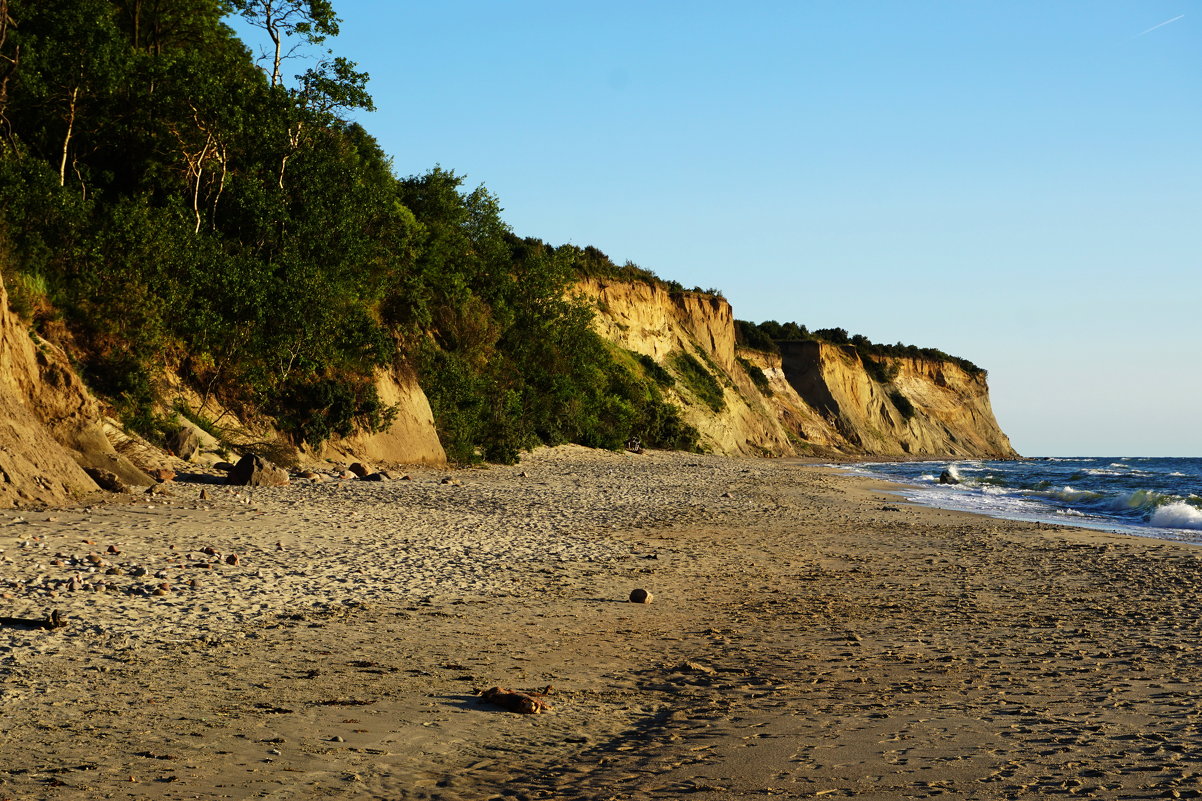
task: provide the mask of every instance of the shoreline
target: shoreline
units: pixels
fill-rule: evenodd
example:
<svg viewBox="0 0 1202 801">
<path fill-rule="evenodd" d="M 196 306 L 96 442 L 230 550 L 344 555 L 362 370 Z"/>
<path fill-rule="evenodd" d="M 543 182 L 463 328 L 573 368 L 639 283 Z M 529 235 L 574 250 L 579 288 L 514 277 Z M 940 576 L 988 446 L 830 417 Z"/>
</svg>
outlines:
<svg viewBox="0 0 1202 801">
<path fill-rule="evenodd" d="M 897 467 L 915 462 L 865 462 L 857 472 L 855 463 L 837 465 L 836 469 L 854 471 L 848 474 L 897 483 L 896 494 L 906 502 L 933 508 L 977 514 L 989 518 L 1113 533 L 1192 546 L 1202 546 L 1201 513 L 1186 503 L 1187 482 L 1171 488 L 1157 482 L 1172 477 L 1186 477 L 1183 473 L 1144 473 L 1148 480 L 1130 480 L 1126 486 L 1090 485 L 1086 474 L 1097 474 L 1100 468 L 1085 468 L 1073 475 L 1022 475 L 1005 466 L 987 467 L 986 479 L 1001 478 L 987 483 L 974 476 L 966 476 L 948 486 L 934 480 L 940 464 L 946 469 L 986 466 L 1000 460 L 918 461 L 933 468 L 925 475 L 903 475 Z M 1142 520 L 1124 518 L 1117 510 L 1144 494 L 1162 498 Z M 1037 479 L 1041 488 L 1062 486 L 1069 497 L 1053 492 L 1029 491 Z M 1102 507 L 1073 502 L 1074 494 L 1092 501 L 1101 499 Z M 1165 510 L 1183 522 L 1159 521 L 1156 515 Z M 1094 457 L 1056 459 L 1060 462 L 1082 462 Z M 881 473 L 872 469 L 873 465 L 895 466 Z M 1137 458 L 1138 462 L 1157 461 L 1153 458 Z"/>
<path fill-rule="evenodd" d="M 179 485 L 170 503 L 5 514 L 0 523 L 0 567 L 7 616 L 61 607 L 73 626 L 49 633 L 0 630 L 0 709 L 9 723 L 0 740 L 0 798 L 569 798 L 924 797 L 945 794 L 986 798 L 1085 793 L 1099 798 L 1190 797 L 1200 772 L 1186 748 L 1202 721 L 1202 693 L 1193 688 L 1202 652 L 1192 644 L 1202 600 L 1201 559 L 1190 545 L 908 505 L 873 480 L 786 462 L 654 452 L 639 456 L 565 447 L 537 453 L 517 466 L 466 470 L 413 472 L 414 482 L 320 484 L 246 493 L 223 487 L 207 505 L 193 499 L 201 485 Z M 56 552 L 104 550 L 117 544 L 114 566 L 141 565 L 148 575 L 114 577 L 114 584 L 169 583 L 166 595 L 64 591 L 52 599 L 12 579 L 64 576 L 75 568 L 49 566 Z M 527 690 L 551 685 L 552 714 L 526 717 L 484 706 L 471 691 L 495 685 Z M 239 556 L 237 566 L 198 559 L 204 547 Z M 635 586 L 655 593 L 649 606 L 625 602 Z"/>
</svg>

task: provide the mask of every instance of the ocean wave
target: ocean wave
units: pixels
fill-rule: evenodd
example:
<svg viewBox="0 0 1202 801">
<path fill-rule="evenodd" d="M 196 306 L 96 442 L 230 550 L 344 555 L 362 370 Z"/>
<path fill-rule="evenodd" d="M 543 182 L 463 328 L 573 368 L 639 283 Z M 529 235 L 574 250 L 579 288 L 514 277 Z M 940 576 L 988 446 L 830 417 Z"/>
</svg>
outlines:
<svg viewBox="0 0 1202 801">
<path fill-rule="evenodd" d="M 1066 502 L 1073 503 L 1098 500 L 1103 497 L 1101 493 L 1088 490 L 1077 490 L 1070 486 L 1066 486 L 1058 489 L 1053 489 L 1038 493 L 1034 493 Z"/>
<path fill-rule="evenodd" d="M 1202 510 L 1182 501 L 1178 501 L 1161 506 L 1154 511 L 1149 522 L 1154 526 L 1166 528 L 1202 529 Z"/>
<path fill-rule="evenodd" d="M 1167 505 L 1180 500 L 1177 496 L 1166 495 L 1152 490 L 1141 489 L 1117 496 L 1109 500 L 1106 506 L 1115 511 L 1142 510 L 1153 509 Z"/>
</svg>

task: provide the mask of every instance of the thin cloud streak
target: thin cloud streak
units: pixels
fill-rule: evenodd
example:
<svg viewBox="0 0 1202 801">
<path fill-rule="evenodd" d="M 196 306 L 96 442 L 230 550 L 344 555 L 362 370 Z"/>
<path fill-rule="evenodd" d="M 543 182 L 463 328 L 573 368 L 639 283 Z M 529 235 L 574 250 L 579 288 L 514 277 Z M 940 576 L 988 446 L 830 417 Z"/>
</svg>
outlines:
<svg viewBox="0 0 1202 801">
<path fill-rule="evenodd" d="M 1137 35 L 1137 38 L 1145 35 L 1162 27 L 1182 19 L 1187 15 L 1182 14 L 1170 19 L 1169 19 L 1151 27 Z"/>
</svg>

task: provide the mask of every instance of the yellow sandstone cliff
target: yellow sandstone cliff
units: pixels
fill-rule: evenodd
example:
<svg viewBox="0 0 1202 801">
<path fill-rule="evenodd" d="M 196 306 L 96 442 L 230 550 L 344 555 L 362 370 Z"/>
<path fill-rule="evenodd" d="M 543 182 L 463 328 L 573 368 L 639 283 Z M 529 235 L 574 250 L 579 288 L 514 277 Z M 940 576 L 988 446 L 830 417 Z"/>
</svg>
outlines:
<svg viewBox="0 0 1202 801">
<path fill-rule="evenodd" d="M 589 278 L 578 285 L 581 295 L 596 308 L 596 331 L 615 345 L 652 358 L 679 379 L 667 395 L 682 408 L 682 417 L 700 431 L 702 447 L 717 453 L 755 455 L 988 457 L 1005 458 L 1017 455 L 993 415 L 984 374 L 970 374 L 952 362 L 914 358 L 882 357 L 874 378 L 853 348 L 814 342 L 783 343 L 780 355 L 738 348 L 732 310 L 726 299 L 700 292 L 673 291 L 661 284 Z M 695 395 L 681 377 L 676 354 L 688 354 L 707 369 L 722 388 L 723 408 L 717 412 Z M 753 380 L 752 371 L 763 372 L 762 388 Z"/>
</svg>

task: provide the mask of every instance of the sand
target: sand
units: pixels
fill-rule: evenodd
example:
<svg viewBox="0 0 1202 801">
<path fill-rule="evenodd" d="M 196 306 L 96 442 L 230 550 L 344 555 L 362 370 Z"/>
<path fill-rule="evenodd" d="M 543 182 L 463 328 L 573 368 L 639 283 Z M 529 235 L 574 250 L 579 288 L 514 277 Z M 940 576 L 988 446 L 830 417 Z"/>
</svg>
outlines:
<svg viewBox="0 0 1202 801">
<path fill-rule="evenodd" d="M 516 467 L 411 472 L 411 481 L 335 481 L 252 491 L 177 482 L 170 495 L 83 509 L 0 513 L 0 616 L 40 616 L 59 608 L 71 624 L 55 632 L 0 628 L 0 799 L 191 798 L 509 799 L 1034 798 L 1056 795 L 1121 799 L 1201 796 L 1199 622 L 1202 551 L 1189 546 L 1074 529 L 1008 522 L 905 505 L 884 485 L 793 462 L 655 453 L 634 456 L 566 447 L 536 452 Z M 524 716 L 487 706 L 473 692 L 496 685 L 529 691 L 552 685 L 549 714 Z M 650 605 L 626 601 L 635 587 L 655 594 Z"/>
</svg>

